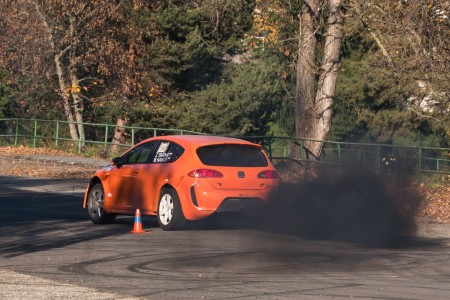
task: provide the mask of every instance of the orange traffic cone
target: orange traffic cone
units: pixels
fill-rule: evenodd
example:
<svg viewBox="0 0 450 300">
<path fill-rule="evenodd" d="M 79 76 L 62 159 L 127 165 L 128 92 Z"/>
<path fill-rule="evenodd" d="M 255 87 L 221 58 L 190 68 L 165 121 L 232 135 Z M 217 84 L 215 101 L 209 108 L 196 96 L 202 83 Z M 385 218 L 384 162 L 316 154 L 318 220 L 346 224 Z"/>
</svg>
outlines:
<svg viewBox="0 0 450 300">
<path fill-rule="evenodd" d="M 134 225 L 133 231 L 132 229 L 131 233 L 145 233 L 145 231 L 143 231 L 142 226 L 141 218 L 140 209 L 136 209 Z"/>
</svg>

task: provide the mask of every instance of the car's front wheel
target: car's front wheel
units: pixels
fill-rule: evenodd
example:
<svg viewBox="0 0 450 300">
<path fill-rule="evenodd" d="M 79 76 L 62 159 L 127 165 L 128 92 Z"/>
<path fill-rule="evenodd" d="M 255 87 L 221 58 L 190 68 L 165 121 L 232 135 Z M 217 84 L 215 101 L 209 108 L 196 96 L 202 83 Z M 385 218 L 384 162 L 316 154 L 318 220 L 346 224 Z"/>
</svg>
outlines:
<svg viewBox="0 0 450 300">
<path fill-rule="evenodd" d="M 88 195 L 87 204 L 87 208 L 89 216 L 93 223 L 98 224 L 105 224 L 114 222 L 116 215 L 108 213 L 104 211 L 104 206 L 105 200 L 103 187 L 101 183 L 96 183 L 90 190 Z"/>
<path fill-rule="evenodd" d="M 157 217 L 160 227 L 164 230 L 179 230 L 183 228 L 185 224 L 186 220 L 183 214 L 182 209 L 178 195 L 174 189 L 170 188 L 163 188 L 160 194 L 160 198 L 158 206 L 158 213 Z"/>
</svg>

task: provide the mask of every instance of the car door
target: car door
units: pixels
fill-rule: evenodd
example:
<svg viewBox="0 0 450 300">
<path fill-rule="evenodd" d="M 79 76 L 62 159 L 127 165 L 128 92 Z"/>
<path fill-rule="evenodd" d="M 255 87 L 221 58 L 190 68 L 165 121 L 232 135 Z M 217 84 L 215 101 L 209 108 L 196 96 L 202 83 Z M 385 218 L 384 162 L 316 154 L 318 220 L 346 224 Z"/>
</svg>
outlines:
<svg viewBox="0 0 450 300">
<path fill-rule="evenodd" d="M 110 187 L 113 200 L 113 209 L 122 212 L 132 212 L 137 208 L 141 208 L 145 195 L 145 181 L 143 181 L 139 175 L 145 168 L 150 157 L 154 155 L 155 148 L 159 141 L 151 141 L 139 145 L 127 152 L 122 157 L 123 164 L 120 166 L 116 166 L 111 172 L 110 183 Z"/>
<path fill-rule="evenodd" d="M 144 201 L 142 204 L 142 209 L 148 213 L 156 214 L 160 189 L 166 183 L 171 184 L 171 181 L 176 172 L 173 163 L 183 154 L 184 150 L 182 147 L 173 141 L 162 140 L 156 145 L 154 153 L 148 157 L 147 164 L 141 170 L 139 177 L 144 188 Z"/>
</svg>

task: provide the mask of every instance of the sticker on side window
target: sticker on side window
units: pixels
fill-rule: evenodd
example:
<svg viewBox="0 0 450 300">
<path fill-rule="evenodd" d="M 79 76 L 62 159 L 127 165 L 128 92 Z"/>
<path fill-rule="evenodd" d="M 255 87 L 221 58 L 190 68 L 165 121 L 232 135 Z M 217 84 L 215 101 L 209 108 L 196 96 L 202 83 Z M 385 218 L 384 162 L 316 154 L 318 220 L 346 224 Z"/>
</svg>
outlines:
<svg viewBox="0 0 450 300">
<path fill-rule="evenodd" d="M 163 153 L 159 152 L 161 153 L 157 153 L 155 157 L 153 162 L 158 163 L 165 163 L 169 161 L 170 161 L 171 157 L 172 157 L 172 153 Z"/>
<path fill-rule="evenodd" d="M 157 153 L 162 153 L 166 152 L 170 143 L 171 142 L 161 142 L 161 143 L 157 151 Z"/>
<path fill-rule="evenodd" d="M 171 160 L 172 153 L 166 153 L 166 152 L 168 149 L 170 142 L 161 142 L 153 161 L 155 163 L 165 163 Z"/>
</svg>

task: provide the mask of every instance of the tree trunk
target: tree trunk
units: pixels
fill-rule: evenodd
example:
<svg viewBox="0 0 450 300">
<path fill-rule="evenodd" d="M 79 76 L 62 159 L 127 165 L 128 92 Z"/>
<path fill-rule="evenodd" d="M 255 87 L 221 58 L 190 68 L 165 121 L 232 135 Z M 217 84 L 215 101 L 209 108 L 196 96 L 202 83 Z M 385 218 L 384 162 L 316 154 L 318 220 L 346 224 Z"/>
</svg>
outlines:
<svg viewBox="0 0 450 300">
<path fill-rule="evenodd" d="M 300 24 L 299 45 L 297 67 L 296 94 L 296 108 L 295 129 L 296 137 L 308 137 L 314 118 L 313 112 L 314 108 L 314 91 L 316 67 L 315 65 L 316 37 L 316 33 L 318 22 L 319 0 L 314 0 L 308 2 L 303 5 L 300 15 Z M 300 148 L 295 146 L 290 154 L 294 157 L 300 157 Z"/>
<path fill-rule="evenodd" d="M 71 110 L 70 105 L 69 95 L 66 89 L 67 86 L 64 79 L 62 66 L 61 65 L 60 56 L 58 53 L 55 57 L 55 62 L 59 85 L 60 91 L 60 97 L 62 98 L 63 102 L 64 111 L 67 119 L 72 140 L 77 141 L 79 138 L 75 122 L 75 119 Z"/>
<path fill-rule="evenodd" d="M 64 110 L 67 120 L 69 123 L 69 129 L 72 140 L 78 141 L 79 137 L 75 123 L 75 119 L 70 106 L 70 101 L 69 96 L 66 90 L 67 86 L 65 80 L 64 71 L 63 66 L 61 61 L 63 56 L 70 49 L 68 48 L 64 49 L 58 52 L 55 44 L 53 36 L 52 31 L 38 3 L 35 0 L 33 3 L 45 29 L 46 29 L 49 41 L 50 47 L 54 55 L 54 59 L 56 71 L 60 92 L 60 96 L 63 102 Z"/>
<path fill-rule="evenodd" d="M 128 119 L 124 117 L 118 117 L 116 120 L 116 125 L 113 138 L 112 143 L 113 144 L 111 150 L 115 153 L 119 152 L 119 149 L 121 143 L 122 145 L 125 141 L 125 135 L 126 129 L 123 127 L 128 125 Z"/>
<path fill-rule="evenodd" d="M 71 72 L 72 93 L 71 94 L 72 96 L 74 109 L 75 113 L 75 117 L 77 124 L 78 134 L 83 146 L 85 145 L 85 136 L 83 119 L 83 115 L 84 105 L 82 100 L 77 89 L 79 89 L 79 82 L 77 77 L 76 74 L 75 74 Z"/>
<path fill-rule="evenodd" d="M 84 106 L 83 101 L 80 96 L 80 90 L 79 81 L 77 76 L 76 49 L 76 44 L 75 40 L 76 30 L 75 19 L 70 15 L 70 27 L 71 43 L 69 59 L 69 73 L 71 84 L 71 93 L 72 97 L 75 117 L 77 124 L 79 139 L 84 147 L 85 143 L 85 134 L 84 129 L 83 116 Z"/>
<path fill-rule="evenodd" d="M 339 67 L 339 58 L 341 43 L 343 35 L 343 14 L 342 0 L 329 0 L 330 11 L 329 12 L 322 64 L 320 70 L 320 74 L 315 97 L 313 96 L 314 92 L 314 81 L 311 82 L 315 74 L 313 67 L 310 67 L 310 63 L 315 61 L 315 42 L 313 50 L 307 35 L 300 34 L 300 50 L 305 47 L 310 51 L 303 51 L 303 55 L 308 55 L 303 59 L 300 54 L 297 66 L 296 123 L 296 137 L 301 138 L 305 138 L 323 141 L 330 129 L 333 103 L 337 74 Z M 314 15 L 308 4 L 303 6 L 300 24 L 307 33 L 311 34 L 311 28 L 316 28 L 314 21 L 317 17 L 317 14 Z M 306 141 L 302 144 L 306 151 L 314 160 L 320 157 L 323 147 L 323 142 Z"/>
</svg>

